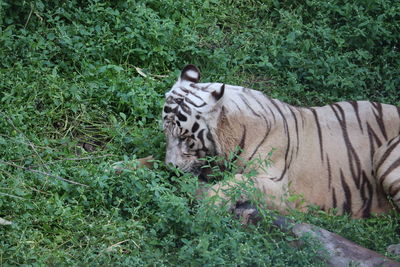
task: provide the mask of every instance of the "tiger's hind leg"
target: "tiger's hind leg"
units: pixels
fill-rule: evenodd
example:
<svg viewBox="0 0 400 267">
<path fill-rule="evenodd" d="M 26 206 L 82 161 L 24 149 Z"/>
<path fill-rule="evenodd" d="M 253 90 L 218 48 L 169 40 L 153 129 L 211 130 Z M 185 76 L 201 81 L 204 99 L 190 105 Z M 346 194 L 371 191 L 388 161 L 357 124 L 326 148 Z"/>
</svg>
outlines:
<svg viewBox="0 0 400 267">
<path fill-rule="evenodd" d="M 389 141 L 385 144 L 378 148 L 374 155 L 373 166 L 375 177 L 379 185 L 382 186 L 383 191 L 392 199 L 392 201 L 398 210 L 400 211 L 400 136 L 397 136 Z"/>
<path fill-rule="evenodd" d="M 385 144 L 378 148 L 374 155 L 373 164 L 374 171 L 378 184 L 382 186 L 383 191 L 389 196 L 399 212 L 400 212 L 400 136 L 397 136 L 389 141 Z M 400 254 L 400 244 L 395 244 L 387 247 L 387 252 L 394 254 Z"/>
</svg>

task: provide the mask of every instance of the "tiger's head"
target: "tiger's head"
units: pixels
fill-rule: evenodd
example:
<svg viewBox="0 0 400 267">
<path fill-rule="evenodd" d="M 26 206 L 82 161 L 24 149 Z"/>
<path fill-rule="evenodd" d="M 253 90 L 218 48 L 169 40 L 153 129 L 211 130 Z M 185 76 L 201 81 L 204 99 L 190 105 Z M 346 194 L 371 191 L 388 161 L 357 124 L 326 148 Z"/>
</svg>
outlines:
<svg viewBox="0 0 400 267">
<path fill-rule="evenodd" d="M 166 138 L 167 145 L 165 162 L 172 164 L 184 172 L 190 172 L 196 175 L 201 175 L 203 171 L 202 166 L 206 163 L 202 159 L 208 156 L 213 156 L 218 154 L 218 146 L 214 130 L 217 124 L 220 103 L 222 102 L 225 89 L 225 85 L 220 83 L 199 83 L 200 77 L 200 72 L 196 66 L 192 65 L 188 65 L 183 69 L 179 78 L 170 91 L 165 94 L 165 103 L 162 116 L 163 120 L 163 127 Z"/>
</svg>

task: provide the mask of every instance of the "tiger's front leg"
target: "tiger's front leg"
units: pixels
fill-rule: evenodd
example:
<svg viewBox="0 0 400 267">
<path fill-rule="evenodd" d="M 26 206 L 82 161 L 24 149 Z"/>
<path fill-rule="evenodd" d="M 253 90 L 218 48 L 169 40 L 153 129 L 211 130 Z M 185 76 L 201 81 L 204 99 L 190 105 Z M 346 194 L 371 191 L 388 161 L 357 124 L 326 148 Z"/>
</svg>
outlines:
<svg viewBox="0 0 400 267">
<path fill-rule="evenodd" d="M 200 189 L 204 192 L 203 197 L 207 198 L 212 199 L 217 206 L 224 206 L 231 210 L 235 207 L 237 203 L 243 203 L 248 200 L 247 195 L 244 190 L 244 188 L 248 188 L 250 181 L 248 181 L 240 174 L 236 174 L 232 179 L 226 180 L 221 181 L 216 184 L 209 187 L 205 189 Z"/>
<path fill-rule="evenodd" d="M 215 198 L 216 205 L 221 206 L 227 206 L 232 212 L 237 206 L 252 200 L 249 197 L 251 193 L 261 194 L 262 200 L 268 209 L 276 210 L 282 213 L 287 213 L 288 208 L 291 206 L 286 199 L 288 197 L 286 179 L 282 181 L 278 182 L 265 175 L 261 175 L 249 178 L 242 174 L 237 174 L 230 180 L 226 181 L 222 181 L 210 187 L 206 192 L 206 197 Z"/>
</svg>

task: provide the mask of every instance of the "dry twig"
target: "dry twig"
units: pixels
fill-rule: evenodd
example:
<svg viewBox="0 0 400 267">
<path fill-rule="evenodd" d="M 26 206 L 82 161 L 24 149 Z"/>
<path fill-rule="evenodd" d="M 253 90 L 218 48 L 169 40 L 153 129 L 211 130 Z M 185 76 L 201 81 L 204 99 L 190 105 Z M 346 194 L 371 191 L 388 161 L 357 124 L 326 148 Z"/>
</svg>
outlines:
<svg viewBox="0 0 400 267">
<path fill-rule="evenodd" d="M 125 243 L 126 242 L 130 240 L 124 240 L 122 241 L 121 241 L 108 247 L 106 250 L 108 252 L 114 251 L 113 250 L 113 249 L 121 244 Z"/>
</svg>

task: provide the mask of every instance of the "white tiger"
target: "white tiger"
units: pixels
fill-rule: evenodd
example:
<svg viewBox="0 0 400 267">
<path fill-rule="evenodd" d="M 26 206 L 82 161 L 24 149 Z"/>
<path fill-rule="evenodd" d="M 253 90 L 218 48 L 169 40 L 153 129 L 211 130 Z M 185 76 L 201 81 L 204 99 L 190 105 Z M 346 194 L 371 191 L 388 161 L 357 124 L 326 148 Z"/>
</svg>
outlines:
<svg viewBox="0 0 400 267">
<path fill-rule="evenodd" d="M 260 169 L 257 176 L 252 178 L 255 186 L 263 192 L 268 207 L 284 212 L 289 208 L 305 209 L 305 207 L 286 200 L 288 196 L 295 194 L 303 196 L 307 204 L 315 204 L 325 210 L 336 209 L 339 214 L 347 213 L 356 218 L 367 217 L 373 214 L 386 213 L 400 205 L 400 108 L 396 106 L 364 101 L 356 101 L 341 102 L 321 107 L 295 107 L 267 96 L 258 91 L 239 86 L 234 86 L 217 83 L 199 83 L 200 73 L 196 66 L 188 65 L 183 70 L 177 82 L 167 94 L 163 112 L 163 124 L 167 142 L 166 162 L 171 163 L 186 172 L 191 172 L 197 175 L 204 175 L 204 156 L 220 156 L 226 158 L 237 147 L 241 148 L 240 158 L 243 159 L 243 165 L 255 158 L 265 159 L 272 150 L 272 166 L 266 170 Z M 230 185 L 218 183 L 209 190 L 209 195 L 217 194 L 224 198 L 224 189 Z M 242 174 L 237 174 L 233 183 L 244 180 Z"/>
</svg>

